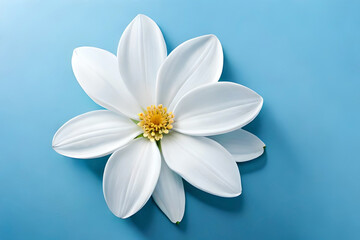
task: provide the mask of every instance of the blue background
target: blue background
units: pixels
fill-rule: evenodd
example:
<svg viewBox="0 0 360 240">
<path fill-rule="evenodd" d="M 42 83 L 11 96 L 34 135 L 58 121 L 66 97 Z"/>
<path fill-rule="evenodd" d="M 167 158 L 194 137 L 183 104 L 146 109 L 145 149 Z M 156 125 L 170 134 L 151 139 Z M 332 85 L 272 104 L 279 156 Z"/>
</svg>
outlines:
<svg viewBox="0 0 360 240">
<path fill-rule="evenodd" d="M 4 1 L 0 1 L 0 121 L 0 239 L 221 239 L 360 239 L 360 181 L 359 140 L 360 37 L 360 2 L 339 0 L 296 0 L 212 1 L 154 1 L 76 1 L 72 0 L 52 1 Z M 244 84 L 264 96 L 264 106 L 259 116 L 246 128 L 261 138 L 267 145 L 266 154 L 251 162 L 239 164 L 243 185 L 243 195 L 233 199 L 224 199 L 204 193 L 186 184 L 186 214 L 179 226 L 172 224 L 156 206 L 152 200 L 138 213 L 130 219 L 122 220 L 113 216 L 106 206 L 102 192 L 102 172 L 107 159 L 80 160 L 63 157 L 51 149 L 52 136 L 60 126 L 74 116 L 100 108 L 88 98 L 74 78 L 70 61 L 73 49 L 80 46 L 94 46 L 115 52 L 123 30 L 138 13 L 144 13 L 156 21 L 162 30 L 170 51 L 184 41 L 200 35 L 212 33 L 217 35 L 224 47 L 225 61 L 222 79 Z"/>
</svg>

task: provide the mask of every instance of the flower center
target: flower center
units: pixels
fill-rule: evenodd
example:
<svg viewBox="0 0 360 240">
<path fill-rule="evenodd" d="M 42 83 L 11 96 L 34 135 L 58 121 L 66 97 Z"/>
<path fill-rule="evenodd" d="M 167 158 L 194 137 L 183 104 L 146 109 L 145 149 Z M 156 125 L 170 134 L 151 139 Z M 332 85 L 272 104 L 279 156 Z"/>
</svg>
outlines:
<svg viewBox="0 0 360 240">
<path fill-rule="evenodd" d="M 157 106 L 153 105 L 148 107 L 143 113 L 139 113 L 140 122 L 137 124 L 144 130 L 143 136 L 148 138 L 151 141 L 158 141 L 163 138 L 163 134 L 168 134 L 170 129 L 174 128 L 172 125 L 174 116 L 172 112 L 167 112 L 167 108 L 160 105 Z"/>
</svg>

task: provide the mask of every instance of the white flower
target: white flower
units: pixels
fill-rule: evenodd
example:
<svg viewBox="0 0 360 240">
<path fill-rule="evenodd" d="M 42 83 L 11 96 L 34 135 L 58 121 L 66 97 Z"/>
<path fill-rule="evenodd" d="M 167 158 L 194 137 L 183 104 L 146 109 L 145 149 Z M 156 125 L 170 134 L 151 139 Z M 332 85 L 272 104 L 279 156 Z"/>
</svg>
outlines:
<svg viewBox="0 0 360 240">
<path fill-rule="evenodd" d="M 94 158 L 112 154 L 106 165 L 103 178 L 103 189 L 106 202 L 111 211 L 118 217 L 127 218 L 141 209 L 151 196 L 172 222 L 182 221 L 185 207 L 185 197 L 182 178 L 201 190 L 221 197 L 234 197 L 241 194 L 241 179 L 236 162 L 248 161 L 259 156 L 263 153 L 264 144 L 255 136 L 241 128 L 255 118 L 261 109 L 263 100 L 257 93 L 241 85 L 228 82 L 218 82 L 223 68 L 223 54 L 221 44 L 215 35 L 207 35 L 192 39 L 183 43 L 167 56 L 166 45 L 160 30 L 154 21 L 143 15 L 138 15 L 125 30 L 119 43 L 117 56 L 101 49 L 90 47 L 81 47 L 74 50 L 72 61 L 73 70 L 77 80 L 86 93 L 97 103 L 107 109 L 89 112 L 76 117 L 64 124 L 56 133 L 53 140 L 53 149 L 63 155 L 76 158 Z"/>
</svg>

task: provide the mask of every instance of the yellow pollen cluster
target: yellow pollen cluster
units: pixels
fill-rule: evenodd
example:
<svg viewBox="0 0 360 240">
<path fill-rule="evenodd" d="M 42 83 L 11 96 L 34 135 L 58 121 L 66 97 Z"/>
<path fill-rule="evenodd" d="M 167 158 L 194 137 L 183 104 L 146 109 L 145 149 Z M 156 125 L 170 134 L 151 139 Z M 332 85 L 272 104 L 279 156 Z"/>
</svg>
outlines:
<svg viewBox="0 0 360 240">
<path fill-rule="evenodd" d="M 168 134 L 169 130 L 173 128 L 171 124 L 175 121 L 173 120 L 174 116 L 171 111 L 168 114 L 166 106 L 164 108 L 161 104 L 157 106 L 153 105 L 147 108 L 143 113 L 139 113 L 140 122 L 137 124 L 144 130 L 143 136 L 147 138 L 152 141 L 158 141 L 163 138 L 163 134 Z"/>
</svg>

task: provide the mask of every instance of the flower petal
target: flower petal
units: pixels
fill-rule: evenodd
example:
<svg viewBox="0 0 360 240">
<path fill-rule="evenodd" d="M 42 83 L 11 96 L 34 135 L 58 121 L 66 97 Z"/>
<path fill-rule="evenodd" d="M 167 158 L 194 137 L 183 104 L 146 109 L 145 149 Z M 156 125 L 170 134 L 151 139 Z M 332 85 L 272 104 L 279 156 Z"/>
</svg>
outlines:
<svg viewBox="0 0 360 240">
<path fill-rule="evenodd" d="M 173 111 L 175 116 L 174 123 L 174 130 L 186 134 L 197 136 L 207 136 L 221 134 L 235 130 L 244 126 L 253 120 L 258 114 L 261 109 L 263 102 L 262 97 L 253 91 L 241 85 L 229 82 L 217 82 L 219 83 L 209 84 L 195 89 L 184 96 L 179 102 Z"/>
<path fill-rule="evenodd" d="M 162 34 L 159 28 L 153 20 L 144 15 L 138 15 L 128 26 L 125 30 L 120 40 L 117 54 L 120 73 L 131 93 L 136 97 L 143 108 L 155 104 L 155 98 L 156 76 L 159 68 L 167 54 L 166 45 Z"/>
<path fill-rule="evenodd" d="M 229 151 L 237 162 L 243 162 L 251 160 L 256 158 L 262 155 L 264 151 L 265 144 L 257 137 L 253 134 L 249 132 L 242 129 L 238 129 L 238 130 L 228 133 L 209 137 L 216 141 Z"/>
<path fill-rule="evenodd" d="M 58 130 L 54 136 L 52 144 L 55 151 L 65 156 L 76 158 L 94 158 L 104 156 L 111 153 L 129 142 L 141 133 L 141 129 L 129 119 L 123 116 L 119 115 L 107 110 L 99 110 L 86 113 L 78 116 L 68 121 Z"/>
<path fill-rule="evenodd" d="M 162 161 L 160 175 L 155 189 L 152 196 L 155 202 L 158 206 L 170 220 L 174 223 L 181 221 L 183 217 L 185 209 L 185 196 L 183 184 L 181 177 L 170 169 L 164 161 Z"/>
<path fill-rule="evenodd" d="M 205 84 L 217 82 L 219 79 L 222 72 L 223 64 L 223 51 L 219 40 L 213 35 L 205 35 L 187 41 L 180 45 L 170 53 L 159 70 L 157 82 L 157 104 L 162 104 L 171 110 L 181 98 L 184 94 L 197 87 Z"/>
<path fill-rule="evenodd" d="M 160 173 L 161 165 L 161 158 L 159 150 L 156 144 L 144 138 L 138 138 L 126 146 L 114 152 L 107 162 L 104 173 L 103 182 L 103 187 L 104 195 L 107 205 L 114 215 L 121 218 L 127 218 L 134 214 L 142 208 L 151 196 L 155 187 Z"/>
<path fill-rule="evenodd" d="M 72 65 L 75 76 L 81 86 L 90 98 L 98 104 L 106 108 L 115 112 L 124 114 L 129 117 L 134 119 L 138 118 L 137 114 L 142 111 L 136 100 L 133 97 L 127 89 L 123 81 L 120 76 L 116 56 L 111 53 L 101 49 L 92 47 L 81 47 L 74 50 L 72 58 Z"/>
<path fill-rule="evenodd" d="M 196 187 L 206 192 L 223 197 L 234 197 L 241 194 L 241 185 L 240 174 L 237 166 L 230 153 L 218 143 L 206 137 L 197 137 L 189 136 L 174 132 L 163 138 L 161 142 L 162 150 L 164 158 L 170 169 L 176 172 L 187 181 Z"/>
</svg>

